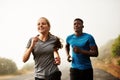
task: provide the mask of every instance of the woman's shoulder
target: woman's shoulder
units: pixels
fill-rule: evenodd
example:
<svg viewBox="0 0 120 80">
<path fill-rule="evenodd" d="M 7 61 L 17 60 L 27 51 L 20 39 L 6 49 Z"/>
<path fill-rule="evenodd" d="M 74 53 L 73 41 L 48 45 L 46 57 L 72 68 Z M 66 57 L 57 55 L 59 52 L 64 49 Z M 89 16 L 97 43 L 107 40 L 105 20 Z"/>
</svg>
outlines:
<svg viewBox="0 0 120 80">
<path fill-rule="evenodd" d="M 55 42 L 60 40 L 61 39 L 57 36 L 52 34 L 49 35 L 50 39 L 50 40 L 55 41 Z"/>
<path fill-rule="evenodd" d="M 58 37 L 56 35 L 50 34 L 49 37 L 53 39 L 57 39 Z"/>
</svg>

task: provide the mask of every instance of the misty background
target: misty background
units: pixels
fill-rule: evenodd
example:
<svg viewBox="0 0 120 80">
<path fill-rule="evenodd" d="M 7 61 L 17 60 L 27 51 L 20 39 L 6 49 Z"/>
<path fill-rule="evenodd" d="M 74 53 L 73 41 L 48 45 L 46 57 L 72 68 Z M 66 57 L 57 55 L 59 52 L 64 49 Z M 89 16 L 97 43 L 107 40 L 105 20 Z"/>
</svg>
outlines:
<svg viewBox="0 0 120 80">
<path fill-rule="evenodd" d="M 0 0 L 0 48 L 0 57 L 3 57 L 8 58 L 14 61 L 17 65 L 19 69 L 22 68 L 25 63 L 22 62 L 22 57 L 26 47 L 28 41 L 30 37 L 36 36 L 38 34 L 37 29 L 37 21 L 41 16 L 47 17 L 51 24 L 51 28 L 50 32 L 55 35 L 56 35 L 62 39 L 63 39 L 63 44 L 65 44 L 65 40 L 67 36 L 68 35 L 73 33 L 73 20 L 78 17 L 84 20 L 84 26 L 85 26 L 83 31 L 92 34 L 94 37 L 98 46 L 99 47 L 100 47 L 110 40 L 116 38 L 120 33 L 120 6 L 120 0 Z M 63 47 L 63 50 L 59 50 L 61 58 L 62 58 L 62 62 L 60 66 L 60 67 L 67 67 L 62 65 L 70 65 L 66 60 L 66 54 Z M 33 62 L 32 55 L 30 59 L 27 63 L 32 62 Z"/>
</svg>

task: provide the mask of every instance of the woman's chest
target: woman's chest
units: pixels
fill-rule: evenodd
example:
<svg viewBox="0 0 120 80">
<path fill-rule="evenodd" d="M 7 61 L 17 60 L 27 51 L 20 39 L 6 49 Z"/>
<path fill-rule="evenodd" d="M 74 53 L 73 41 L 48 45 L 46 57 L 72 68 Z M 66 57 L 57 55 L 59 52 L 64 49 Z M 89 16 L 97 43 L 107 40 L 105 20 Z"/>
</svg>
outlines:
<svg viewBox="0 0 120 80">
<path fill-rule="evenodd" d="M 53 48 L 54 46 L 54 42 L 40 42 L 36 43 L 36 44 L 34 48 L 34 52 L 33 50 L 34 54 L 42 54 L 45 53 L 43 54 L 48 53 L 53 53 L 54 48 L 53 50 Z"/>
</svg>

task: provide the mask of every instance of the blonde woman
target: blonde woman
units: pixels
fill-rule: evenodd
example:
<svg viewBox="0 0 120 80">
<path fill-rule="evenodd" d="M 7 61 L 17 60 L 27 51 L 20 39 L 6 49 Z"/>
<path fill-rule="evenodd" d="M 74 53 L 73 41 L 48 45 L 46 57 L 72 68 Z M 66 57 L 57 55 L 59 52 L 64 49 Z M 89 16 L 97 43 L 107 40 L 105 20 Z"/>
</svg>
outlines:
<svg viewBox="0 0 120 80">
<path fill-rule="evenodd" d="M 25 51 L 23 58 L 23 62 L 29 61 L 28 60 L 31 54 L 31 52 L 34 58 L 35 66 L 35 80 L 61 80 L 61 72 L 58 67 L 58 65 L 59 65 L 61 61 L 60 62 L 60 57 L 58 51 L 61 47 L 62 49 L 62 45 L 58 37 L 55 36 L 51 34 L 50 34 L 49 30 L 50 32 L 50 23 L 47 18 L 43 17 L 41 17 L 38 21 L 37 26 L 39 27 L 37 27 L 39 34 L 37 36 L 30 38 L 29 42 L 28 40 L 27 49 Z"/>
</svg>

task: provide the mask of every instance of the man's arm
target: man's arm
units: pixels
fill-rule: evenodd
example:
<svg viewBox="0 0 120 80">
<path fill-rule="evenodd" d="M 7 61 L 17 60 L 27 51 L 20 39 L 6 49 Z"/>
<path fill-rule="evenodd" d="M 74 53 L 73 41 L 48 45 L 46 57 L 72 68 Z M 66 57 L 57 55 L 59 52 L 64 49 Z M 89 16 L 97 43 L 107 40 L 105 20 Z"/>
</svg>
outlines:
<svg viewBox="0 0 120 80">
<path fill-rule="evenodd" d="M 83 50 L 79 48 L 76 46 L 73 48 L 74 52 L 80 54 L 78 53 L 84 54 L 89 56 L 96 57 L 98 56 L 98 47 L 96 46 L 90 46 L 90 50 L 89 51 L 85 50 Z"/>
<path fill-rule="evenodd" d="M 67 43 L 65 46 L 65 48 L 67 56 L 67 61 L 69 62 L 73 61 L 72 60 L 71 56 L 69 52 L 70 52 L 70 45 Z"/>
</svg>

